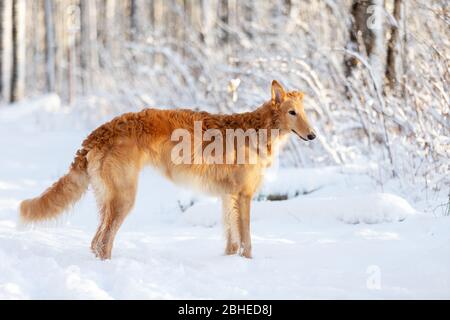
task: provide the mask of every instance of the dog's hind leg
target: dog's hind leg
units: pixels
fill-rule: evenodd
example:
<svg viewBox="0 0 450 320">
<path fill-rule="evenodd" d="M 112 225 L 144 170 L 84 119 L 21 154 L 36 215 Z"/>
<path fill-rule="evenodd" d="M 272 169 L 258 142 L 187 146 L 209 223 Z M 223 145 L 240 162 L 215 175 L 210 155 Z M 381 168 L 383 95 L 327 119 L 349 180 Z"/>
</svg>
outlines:
<svg viewBox="0 0 450 320">
<path fill-rule="evenodd" d="M 114 240 L 117 232 L 126 217 L 133 207 L 136 195 L 139 170 L 138 166 L 134 166 L 114 158 L 108 157 L 101 166 L 101 170 L 91 171 L 91 180 L 100 210 L 100 224 L 96 233 L 92 241 L 91 248 L 97 257 L 104 259 L 110 259 Z"/>
<path fill-rule="evenodd" d="M 97 238 L 95 243 L 92 244 L 97 257 L 101 259 L 110 259 L 114 240 L 118 230 L 133 206 L 134 202 L 134 198 L 128 198 L 118 195 L 116 195 L 113 199 L 107 202 L 102 209 L 105 217 L 101 224 Z"/>
<path fill-rule="evenodd" d="M 225 230 L 226 242 L 225 254 L 229 255 L 237 253 L 240 245 L 240 241 L 239 222 L 240 224 L 239 211 L 238 196 L 232 195 L 227 194 L 222 197 L 223 217 L 223 221 Z"/>
<path fill-rule="evenodd" d="M 104 223 L 103 216 L 103 214 L 104 210 L 100 209 L 100 222 L 94 237 L 91 242 L 91 250 L 97 257 L 97 246 L 98 240 L 102 231 L 102 227 Z"/>
</svg>

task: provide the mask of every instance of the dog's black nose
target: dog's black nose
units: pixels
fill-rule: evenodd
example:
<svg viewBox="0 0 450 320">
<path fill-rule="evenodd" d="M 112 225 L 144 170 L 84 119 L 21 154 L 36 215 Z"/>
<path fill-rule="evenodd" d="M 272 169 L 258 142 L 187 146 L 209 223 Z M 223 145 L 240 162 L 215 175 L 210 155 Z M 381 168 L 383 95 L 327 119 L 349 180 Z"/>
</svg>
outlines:
<svg viewBox="0 0 450 320">
<path fill-rule="evenodd" d="M 314 140 L 316 137 L 317 136 L 313 133 L 311 133 L 307 135 L 307 138 L 310 140 Z"/>
</svg>

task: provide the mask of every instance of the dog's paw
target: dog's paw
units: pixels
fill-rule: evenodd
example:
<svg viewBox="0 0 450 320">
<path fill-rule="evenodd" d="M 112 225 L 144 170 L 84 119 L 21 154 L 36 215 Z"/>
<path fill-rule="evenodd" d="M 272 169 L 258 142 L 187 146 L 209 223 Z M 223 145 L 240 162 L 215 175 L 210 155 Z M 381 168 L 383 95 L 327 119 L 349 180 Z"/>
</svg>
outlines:
<svg viewBox="0 0 450 320">
<path fill-rule="evenodd" d="M 239 248 L 239 245 L 236 243 L 232 244 L 227 245 L 226 249 L 225 250 L 225 255 L 233 255 L 237 253 Z"/>
<path fill-rule="evenodd" d="M 251 248 L 247 248 L 243 247 L 245 248 L 241 248 L 241 250 L 239 254 L 240 254 L 240 256 L 250 259 L 252 259 L 252 257 Z"/>
</svg>

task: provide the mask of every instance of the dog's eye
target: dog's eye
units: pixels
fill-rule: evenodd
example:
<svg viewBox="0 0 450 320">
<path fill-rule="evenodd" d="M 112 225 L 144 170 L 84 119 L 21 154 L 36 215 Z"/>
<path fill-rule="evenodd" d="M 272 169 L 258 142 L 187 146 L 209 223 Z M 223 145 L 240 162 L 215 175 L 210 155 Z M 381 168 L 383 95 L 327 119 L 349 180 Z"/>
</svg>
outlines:
<svg viewBox="0 0 450 320">
<path fill-rule="evenodd" d="M 289 114 L 295 116 L 296 114 L 297 113 L 293 110 L 291 110 L 290 109 Z"/>
</svg>

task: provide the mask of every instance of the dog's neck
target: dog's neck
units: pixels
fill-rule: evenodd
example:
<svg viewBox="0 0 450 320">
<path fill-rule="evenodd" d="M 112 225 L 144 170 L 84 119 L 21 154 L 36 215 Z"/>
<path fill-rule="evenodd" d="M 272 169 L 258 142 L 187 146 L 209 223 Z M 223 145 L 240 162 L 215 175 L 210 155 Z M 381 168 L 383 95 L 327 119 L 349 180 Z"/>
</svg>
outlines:
<svg viewBox="0 0 450 320">
<path fill-rule="evenodd" d="M 279 115 L 272 103 L 272 101 L 267 101 L 255 110 L 254 111 L 243 114 L 242 120 L 242 124 L 244 128 L 259 130 L 261 129 L 265 129 L 269 131 L 272 129 L 280 129 L 280 122 Z"/>
<path fill-rule="evenodd" d="M 251 118 L 254 122 L 250 124 L 255 130 L 266 129 L 269 136 L 267 143 L 268 150 L 270 155 L 273 156 L 286 142 L 290 132 L 288 131 L 282 130 L 281 125 L 280 116 L 276 106 L 274 106 L 272 101 L 270 100 L 263 104 L 258 108 L 252 112 L 251 111 L 252 116 Z"/>
</svg>

